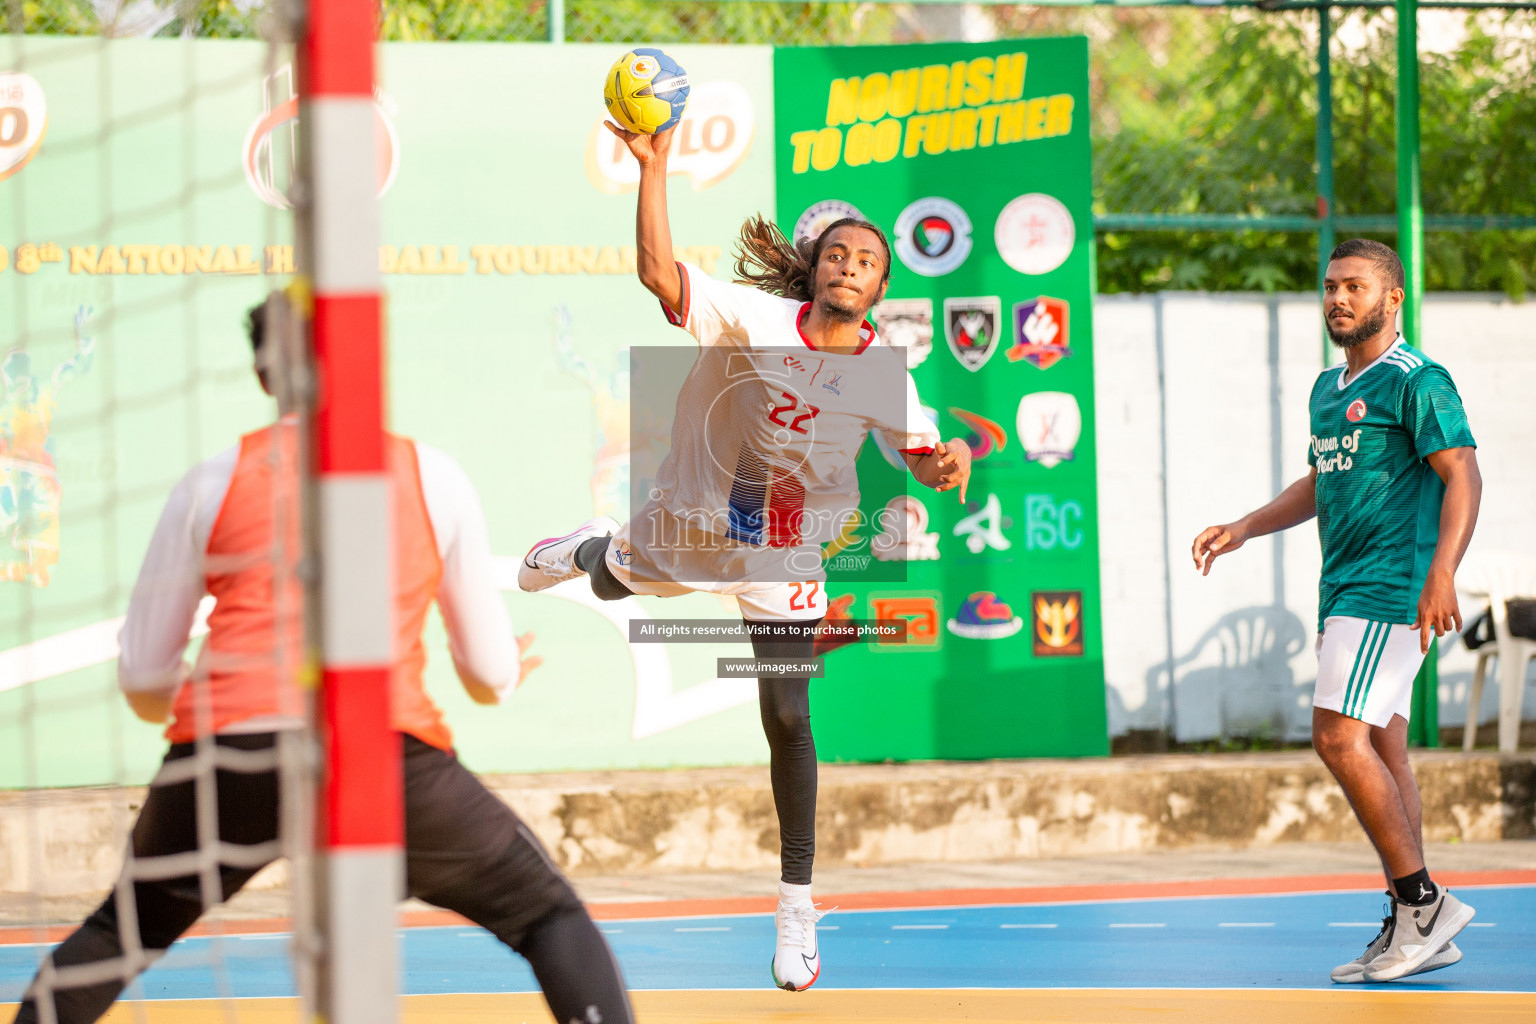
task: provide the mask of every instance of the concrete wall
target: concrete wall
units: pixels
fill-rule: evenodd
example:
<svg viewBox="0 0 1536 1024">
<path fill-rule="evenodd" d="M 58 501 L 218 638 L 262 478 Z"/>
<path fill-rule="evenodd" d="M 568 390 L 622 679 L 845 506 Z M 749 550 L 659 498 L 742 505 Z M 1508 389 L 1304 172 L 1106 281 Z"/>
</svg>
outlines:
<svg viewBox="0 0 1536 1024">
<path fill-rule="evenodd" d="M 1100 520 L 1107 690 L 1111 734 L 1171 726 L 1181 742 L 1224 736 L 1308 737 L 1316 668 L 1314 643 L 1320 555 L 1312 526 L 1256 541 L 1218 562 L 1208 578 L 1193 571 L 1189 547 L 1199 529 L 1246 514 L 1307 471 L 1308 394 L 1323 364 L 1321 311 L 1315 295 L 1156 294 L 1098 298 L 1095 329 L 1101 509 L 1123 511 Z M 1501 549 L 1536 553 L 1536 306 L 1487 295 L 1431 295 L 1424 302 L 1425 351 L 1449 368 L 1468 408 L 1486 486 L 1470 560 Z M 1473 659 L 1460 643 L 1441 644 L 1440 725 L 1463 725 Z M 1490 678 L 1479 710 L 1485 723 L 1497 717 L 1497 687 Z M 1527 685 L 1524 717 L 1536 719 L 1536 685 Z"/>
<path fill-rule="evenodd" d="M 921 861 L 953 862 L 1136 853 L 1185 848 L 1251 848 L 1289 842 L 1356 842 L 1363 836 L 1340 788 L 1310 750 L 1234 756 L 1173 754 L 1123 758 L 820 766 L 817 830 L 817 869 Z M 780 839 L 767 770 L 755 767 L 483 776 L 490 789 L 518 812 L 564 870 L 577 875 L 719 870 L 768 871 L 778 868 Z M 132 813 L 143 802 L 143 789 L 85 788 L 0 792 L 0 921 L 19 895 L 40 899 L 99 894 L 114 882 Z M 1416 750 L 1412 761 L 1424 803 L 1425 838 L 1431 842 L 1529 839 L 1536 831 L 1536 760 L 1532 756 Z M 280 889 L 289 881 L 281 862 L 256 876 L 252 889 Z"/>
</svg>

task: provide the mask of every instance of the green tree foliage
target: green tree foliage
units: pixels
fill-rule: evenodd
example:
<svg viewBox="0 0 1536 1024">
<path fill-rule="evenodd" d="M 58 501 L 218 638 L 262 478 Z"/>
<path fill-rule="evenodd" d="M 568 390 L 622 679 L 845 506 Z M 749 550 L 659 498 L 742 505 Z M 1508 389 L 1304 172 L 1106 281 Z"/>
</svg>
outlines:
<svg viewBox="0 0 1536 1024">
<path fill-rule="evenodd" d="M 1159 61 L 1157 45 L 1130 27 L 1140 43 L 1100 48 L 1095 64 L 1098 106 L 1095 118 L 1095 200 L 1097 213 L 1216 213 L 1258 216 L 1311 215 L 1316 208 L 1316 15 L 1312 11 L 1278 15 L 1203 12 L 1185 22 L 1183 57 Z M 1531 90 L 1530 12 L 1485 12 L 1467 17 L 1467 38 L 1450 53 L 1428 53 L 1421 58 L 1421 141 L 1424 208 L 1427 214 L 1536 215 L 1536 93 Z M 1316 276 L 1316 238 L 1312 233 L 1135 231 L 1103 233 L 1098 257 L 1101 291 L 1143 291 L 1164 288 L 1227 290 L 1311 288 Z M 1352 13 L 1349 33 L 1337 30 L 1332 55 L 1336 214 L 1393 214 L 1396 202 L 1395 131 L 1396 37 L 1390 14 Z M 1439 231 L 1426 233 L 1425 279 L 1428 290 L 1502 291 L 1520 299 L 1536 280 L 1536 231 Z M 1395 231 L 1371 236 L 1395 245 Z M 1365 41 L 1351 49 L 1340 37 Z"/>
<path fill-rule="evenodd" d="M 1317 12 L 1188 7 L 1000 7 L 982 10 L 1000 38 L 1086 33 L 1090 40 L 1096 213 L 1310 216 L 1317 210 L 1315 153 Z M 1465 15 L 1464 39 L 1421 57 L 1423 196 L 1429 214 L 1536 216 L 1535 12 L 1485 11 Z M 566 38 L 572 41 L 841 45 L 920 41 L 955 37 L 953 11 L 884 3 L 718 0 L 566 0 Z M 1099 290 L 1110 292 L 1176 289 L 1241 290 L 1309 289 L 1317 276 L 1316 236 L 1311 232 L 1140 230 L 1099 233 Z M 1334 13 L 1335 213 L 1391 215 L 1395 209 L 1395 28 L 1391 11 Z M 1536 231 L 1438 230 L 1426 233 L 1426 286 L 1433 290 L 1493 290 L 1521 298 L 1536 282 Z M 389 40 L 532 41 L 547 37 L 547 0 L 383 0 L 382 37 Z M 160 34 L 231 38 L 257 34 L 261 0 L 181 0 Z M 2 0 L 10 31 L 87 35 L 104 31 L 91 0 Z M 1394 232 L 1372 236 L 1394 245 Z"/>
</svg>

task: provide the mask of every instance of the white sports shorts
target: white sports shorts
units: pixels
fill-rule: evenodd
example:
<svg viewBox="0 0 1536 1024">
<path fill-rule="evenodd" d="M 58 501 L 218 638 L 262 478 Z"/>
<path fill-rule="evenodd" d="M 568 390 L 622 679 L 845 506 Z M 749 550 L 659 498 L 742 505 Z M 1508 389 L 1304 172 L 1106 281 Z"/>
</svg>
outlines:
<svg viewBox="0 0 1536 1024">
<path fill-rule="evenodd" d="M 712 534 L 707 536 L 653 503 L 619 529 L 610 542 L 605 557 L 612 575 L 636 594 L 666 597 L 702 592 L 734 596 L 743 618 L 753 621 L 804 621 L 825 617 L 827 605 L 824 570 L 819 546 L 809 545 L 795 549 L 771 548 L 740 544 Z"/>
<path fill-rule="evenodd" d="M 1312 706 L 1327 709 L 1383 729 L 1395 715 L 1409 719 L 1413 684 L 1424 657 L 1420 645 L 1420 633 L 1406 624 L 1377 622 L 1349 616 L 1328 616 L 1316 643 L 1320 667 Z"/>
</svg>

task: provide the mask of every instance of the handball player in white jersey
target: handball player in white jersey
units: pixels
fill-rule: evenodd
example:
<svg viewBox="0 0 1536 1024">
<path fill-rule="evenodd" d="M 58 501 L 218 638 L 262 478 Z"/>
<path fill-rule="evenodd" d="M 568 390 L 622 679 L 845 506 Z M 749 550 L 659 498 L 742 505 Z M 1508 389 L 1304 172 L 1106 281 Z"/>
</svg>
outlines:
<svg viewBox="0 0 1536 1024">
<path fill-rule="evenodd" d="M 668 320 L 696 337 L 701 348 L 678 394 L 670 446 L 645 505 L 623 526 L 605 517 L 532 545 L 519 571 L 519 585 L 536 592 L 585 573 L 596 596 L 610 601 L 636 594 L 668 597 L 698 591 L 733 595 L 751 632 L 755 657 L 808 660 L 827 604 L 820 544 L 835 539 L 860 505 L 855 458 L 870 431 L 901 452 L 919 483 L 939 491 L 957 489 L 962 503 L 970 472 L 970 451 L 962 440 L 941 441 L 935 425 L 924 415 L 902 352 L 885 345 L 865 316 L 885 295 L 891 269 L 890 247 L 879 228 L 861 220 L 841 219 L 815 239 L 792 244 L 774 225 L 756 216 L 743 226 L 736 266 L 738 285 L 718 282 L 694 267 L 674 261 L 665 195 L 670 131 L 651 136 L 629 133 L 609 124 L 641 164 L 637 222 L 637 276 L 661 303 Z M 781 877 L 772 978 L 784 990 L 804 990 L 821 971 L 810 885 L 815 842 L 816 758 L 809 717 L 809 677 L 760 676 L 760 711 L 771 754 L 771 780 L 781 835 Z"/>
</svg>

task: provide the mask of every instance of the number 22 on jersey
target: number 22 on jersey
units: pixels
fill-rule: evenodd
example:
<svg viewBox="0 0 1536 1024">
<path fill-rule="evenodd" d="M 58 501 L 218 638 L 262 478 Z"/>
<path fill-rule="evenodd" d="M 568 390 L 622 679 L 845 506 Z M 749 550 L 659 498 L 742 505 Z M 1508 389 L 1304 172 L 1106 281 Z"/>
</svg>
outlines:
<svg viewBox="0 0 1536 1024">
<path fill-rule="evenodd" d="M 788 392 L 781 392 L 781 397 L 788 403 L 781 405 L 775 404 L 768 414 L 769 421 L 803 435 L 809 432 L 803 424 L 819 415 L 819 408 L 808 403 L 804 403 L 805 412 L 800 412 L 788 421 L 780 417 L 797 412 L 801 407 L 801 401 L 798 396 Z"/>
</svg>

